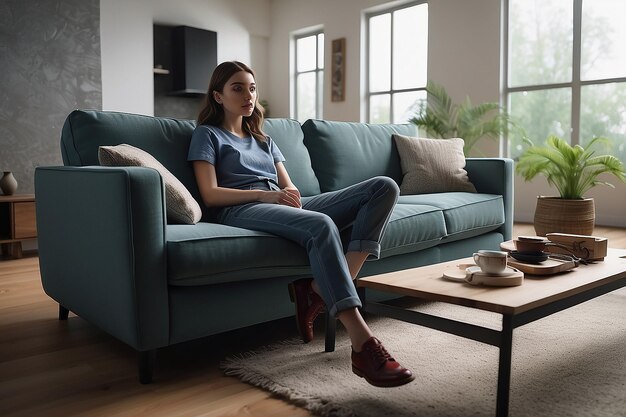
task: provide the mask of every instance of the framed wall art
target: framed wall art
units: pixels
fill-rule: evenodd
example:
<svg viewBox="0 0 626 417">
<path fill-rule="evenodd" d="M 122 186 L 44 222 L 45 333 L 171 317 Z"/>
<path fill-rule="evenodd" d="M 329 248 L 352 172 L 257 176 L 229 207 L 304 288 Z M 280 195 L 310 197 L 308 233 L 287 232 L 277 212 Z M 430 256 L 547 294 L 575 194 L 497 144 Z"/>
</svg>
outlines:
<svg viewBox="0 0 626 417">
<path fill-rule="evenodd" d="M 343 38 L 332 40 L 331 71 L 331 101 L 336 102 L 345 101 L 345 57 L 346 39 Z"/>
</svg>

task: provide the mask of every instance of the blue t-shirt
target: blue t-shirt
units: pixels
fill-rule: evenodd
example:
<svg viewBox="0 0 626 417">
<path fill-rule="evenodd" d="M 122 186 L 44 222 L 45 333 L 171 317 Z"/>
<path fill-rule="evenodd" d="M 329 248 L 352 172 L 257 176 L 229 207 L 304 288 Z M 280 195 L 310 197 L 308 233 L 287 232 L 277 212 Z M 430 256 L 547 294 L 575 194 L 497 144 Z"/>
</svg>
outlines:
<svg viewBox="0 0 626 417">
<path fill-rule="evenodd" d="M 261 143 L 252 137 L 242 138 L 220 127 L 209 125 L 200 125 L 195 128 L 192 136 L 188 154 L 188 161 L 200 160 L 208 162 L 215 166 L 218 186 L 230 188 L 244 188 L 256 182 L 268 180 L 278 184 L 277 173 L 275 163 L 285 161 L 284 157 L 274 142 L 268 136 L 265 143 Z"/>
</svg>

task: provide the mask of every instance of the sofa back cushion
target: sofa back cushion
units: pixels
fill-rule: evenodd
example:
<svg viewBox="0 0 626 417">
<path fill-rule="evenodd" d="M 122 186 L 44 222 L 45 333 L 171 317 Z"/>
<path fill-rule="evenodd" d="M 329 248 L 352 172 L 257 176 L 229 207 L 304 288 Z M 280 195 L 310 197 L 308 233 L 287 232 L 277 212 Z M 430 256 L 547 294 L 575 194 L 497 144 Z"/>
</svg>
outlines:
<svg viewBox="0 0 626 417">
<path fill-rule="evenodd" d="M 304 143 L 309 151 L 313 169 L 319 181 L 321 192 L 334 191 L 370 178 L 381 175 L 390 177 L 400 184 L 402 180 L 402 171 L 396 146 L 392 138 L 393 134 L 413 136 L 417 134 L 416 126 L 411 124 L 371 124 L 317 120 L 308 120 L 301 126 L 304 133 Z"/>
<path fill-rule="evenodd" d="M 320 188 L 318 180 L 313 170 L 310 157 L 307 149 L 304 143 L 304 135 L 299 122 L 291 119 L 265 119 L 264 132 L 271 137 L 278 146 L 285 158 L 284 164 L 292 181 L 298 188 L 302 196 L 310 196 L 320 194 Z"/>
<path fill-rule="evenodd" d="M 196 125 L 195 121 L 169 118 L 163 118 L 117 112 L 86 110 L 75 110 L 67 117 L 62 131 L 61 148 L 64 165 L 76 166 L 99 165 L 97 149 L 101 146 L 112 146 L 122 144 L 128 144 L 141 149 L 152 155 L 188 189 L 197 201 L 201 201 L 191 163 L 187 162 L 187 156 L 191 136 Z M 264 130 L 278 145 L 286 159 L 285 164 L 292 180 L 304 196 L 320 194 L 319 183 L 312 168 L 308 151 L 303 142 L 303 133 L 300 125 L 296 120 L 282 119 L 269 119 L 265 121 Z"/>
<path fill-rule="evenodd" d="M 68 116 L 62 129 L 61 146 L 63 161 L 65 165 L 76 166 L 99 165 L 98 156 L 98 147 L 103 146 L 110 146 L 122 144 L 128 144 L 146 151 L 156 159 L 182 183 L 197 201 L 201 201 L 197 187 L 193 170 L 191 163 L 187 161 L 187 154 L 192 133 L 195 127 L 195 122 L 191 120 L 185 120 L 155 117 L 117 112 L 75 110 Z"/>
</svg>

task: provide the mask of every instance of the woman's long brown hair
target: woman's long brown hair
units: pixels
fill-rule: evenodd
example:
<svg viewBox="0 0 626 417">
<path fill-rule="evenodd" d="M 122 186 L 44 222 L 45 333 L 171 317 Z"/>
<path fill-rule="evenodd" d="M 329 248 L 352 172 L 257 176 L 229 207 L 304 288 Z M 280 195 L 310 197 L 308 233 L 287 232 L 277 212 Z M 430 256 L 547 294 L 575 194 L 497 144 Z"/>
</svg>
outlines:
<svg viewBox="0 0 626 417">
<path fill-rule="evenodd" d="M 198 125 L 208 125 L 221 126 L 224 119 L 224 112 L 223 108 L 215 99 L 213 93 L 215 91 L 222 93 L 227 81 L 237 72 L 244 71 L 249 73 L 256 79 L 253 70 L 243 63 L 236 61 L 227 61 L 218 65 L 215 69 L 211 77 L 208 88 L 203 107 L 199 113 L 197 120 Z M 266 136 L 262 130 L 264 118 L 263 115 L 263 108 L 258 101 L 258 92 L 257 94 L 253 112 L 251 116 L 243 117 L 242 129 L 260 142 L 266 142 Z"/>
</svg>

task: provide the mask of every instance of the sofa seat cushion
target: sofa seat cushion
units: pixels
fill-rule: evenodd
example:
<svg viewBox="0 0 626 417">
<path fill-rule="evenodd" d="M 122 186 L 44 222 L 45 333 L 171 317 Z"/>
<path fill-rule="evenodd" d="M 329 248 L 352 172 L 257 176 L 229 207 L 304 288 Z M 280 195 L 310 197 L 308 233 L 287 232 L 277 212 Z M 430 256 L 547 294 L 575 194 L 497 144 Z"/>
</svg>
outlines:
<svg viewBox="0 0 626 417">
<path fill-rule="evenodd" d="M 266 233 L 218 224 L 201 222 L 195 225 L 167 225 L 167 237 L 168 279 L 170 285 L 183 286 L 193 286 L 285 276 L 310 276 L 311 272 L 307 255 L 304 249 L 291 241 Z M 435 246 L 447 235 L 443 213 L 439 207 L 417 204 L 398 204 L 393 212 L 382 242 L 381 258 L 407 253 Z"/>
<path fill-rule="evenodd" d="M 501 195 L 497 195 L 478 193 L 452 192 L 448 193 L 441 193 L 403 196 L 399 196 L 398 204 L 421 204 L 439 208 L 442 212 L 445 220 L 446 236 L 443 240 L 447 242 L 463 239 L 485 233 L 496 229 L 502 225 L 505 221 L 503 200 Z"/>
<path fill-rule="evenodd" d="M 431 205 L 419 204 L 397 204 L 393 211 L 388 225 L 381 243 L 381 259 L 392 256 L 416 251 L 435 246 L 446 236 L 446 228 L 443 213 L 440 208 Z"/>
<path fill-rule="evenodd" d="M 270 234 L 218 224 L 201 222 L 195 225 L 168 225 L 166 230 L 167 248 L 168 280 L 170 285 L 188 286 L 203 285 L 283 276 L 310 275 L 309 261 L 305 250 L 293 242 Z"/>
</svg>

